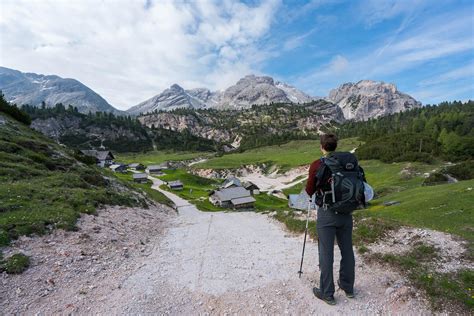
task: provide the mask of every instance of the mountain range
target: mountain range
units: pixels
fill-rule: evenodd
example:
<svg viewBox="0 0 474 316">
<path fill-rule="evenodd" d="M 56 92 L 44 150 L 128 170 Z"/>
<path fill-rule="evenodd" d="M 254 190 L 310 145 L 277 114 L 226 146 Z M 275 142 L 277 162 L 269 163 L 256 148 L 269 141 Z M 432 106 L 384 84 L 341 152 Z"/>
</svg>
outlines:
<svg viewBox="0 0 474 316">
<path fill-rule="evenodd" d="M 196 109 L 205 108 L 228 109 L 242 109 L 249 108 L 255 104 L 284 103 L 307 103 L 315 99 L 301 91 L 287 84 L 276 81 L 272 78 L 267 76 L 262 76 L 248 75 L 241 79 L 237 83 L 222 91 L 211 92 L 208 88 L 199 88 L 190 90 L 186 90 L 176 84 L 165 90 L 161 93 L 127 110 L 128 113 L 138 115 L 152 112 L 156 110 L 163 110 L 167 111 L 179 108 L 192 108 Z"/>
<path fill-rule="evenodd" d="M 79 111 L 84 113 L 101 111 L 106 112 L 111 112 L 119 115 L 123 112 L 116 109 L 97 93 L 80 82 L 74 79 L 62 78 L 55 75 L 44 75 L 32 73 L 25 73 L 4 67 L 0 67 L 0 89 L 5 96 L 7 101 L 20 105 L 27 104 L 40 107 L 43 101 L 48 108 L 58 103 L 75 106 Z"/>
<path fill-rule="evenodd" d="M 276 81 L 268 76 L 247 75 L 235 84 L 222 91 L 211 91 L 206 88 L 185 89 L 177 84 L 173 85 L 157 95 L 130 108 L 126 111 L 117 110 L 98 94 L 75 79 L 68 79 L 52 75 L 42 75 L 31 73 L 25 73 L 0 66 L 0 89 L 8 101 L 19 105 L 28 104 L 35 106 L 39 106 L 44 102 L 48 108 L 58 103 L 76 106 L 81 113 L 101 111 L 110 112 L 117 114 L 141 115 L 157 111 L 171 111 L 179 108 L 198 109 L 209 108 L 221 110 L 228 109 L 242 110 L 250 108 L 254 105 L 277 103 L 298 104 L 304 104 L 321 98 L 311 96 L 286 83 Z M 390 114 L 421 106 L 420 102 L 408 95 L 399 91 L 394 84 L 367 80 L 363 80 L 356 83 L 346 83 L 331 91 L 325 100 L 341 108 L 345 119 L 354 120 L 365 120 Z"/>
</svg>

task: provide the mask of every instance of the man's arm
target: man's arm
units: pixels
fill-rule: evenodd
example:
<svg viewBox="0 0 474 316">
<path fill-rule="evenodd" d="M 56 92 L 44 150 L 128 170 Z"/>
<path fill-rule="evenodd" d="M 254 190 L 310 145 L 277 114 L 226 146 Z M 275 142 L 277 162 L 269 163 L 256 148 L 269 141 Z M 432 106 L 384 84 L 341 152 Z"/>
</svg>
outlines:
<svg viewBox="0 0 474 316">
<path fill-rule="evenodd" d="M 311 164 L 309 169 L 307 182 L 306 187 L 306 193 L 310 196 L 312 196 L 316 191 L 316 174 L 318 171 L 320 167 L 321 161 L 318 159 Z"/>
</svg>

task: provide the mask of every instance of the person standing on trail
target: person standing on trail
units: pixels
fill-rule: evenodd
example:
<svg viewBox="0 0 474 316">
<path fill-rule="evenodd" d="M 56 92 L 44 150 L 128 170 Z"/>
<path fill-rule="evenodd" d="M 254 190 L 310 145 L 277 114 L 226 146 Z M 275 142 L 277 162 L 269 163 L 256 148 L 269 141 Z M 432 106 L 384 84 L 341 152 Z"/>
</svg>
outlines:
<svg viewBox="0 0 474 316">
<path fill-rule="evenodd" d="M 363 192 L 365 177 L 363 171 L 358 165 L 357 159 L 352 153 L 336 152 L 337 144 L 337 137 L 333 134 L 323 134 L 320 138 L 320 148 L 323 154 L 322 158 L 315 161 L 310 165 L 306 191 L 309 196 L 315 194 L 318 207 L 317 218 L 317 226 L 320 275 L 320 287 L 314 287 L 313 292 L 316 297 L 331 305 L 336 305 L 334 297 L 335 288 L 333 277 L 334 245 L 334 240 L 337 239 L 337 243 L 340 249 L 342 258 L 340 264 L 338 285 L 345 293 L 348 298 L 354 298 L 355 261 L 352 243 L 352 234 L 353 224 L 352 211 L 361 206 L 366 206 Z"/>
</svg>

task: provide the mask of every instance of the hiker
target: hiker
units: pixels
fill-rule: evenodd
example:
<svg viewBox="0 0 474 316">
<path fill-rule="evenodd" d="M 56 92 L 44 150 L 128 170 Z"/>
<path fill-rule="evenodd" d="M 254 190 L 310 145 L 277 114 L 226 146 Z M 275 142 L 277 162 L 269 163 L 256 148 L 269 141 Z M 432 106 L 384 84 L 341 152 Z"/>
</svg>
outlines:
<svg viewBox="0 0 474 316">
<path fill-rule="evenodd" d="M 363 190 L 365 179 L 363 171 L 358 165 L 357 159 L 352 153 L 344 152 L 335 152 L 337 145 L 337 137 L 333 134 L 322 134 L 320 138 L 321 149 L 323 157 L 313 162 L 310 167 L 306 189 L 306 193 L 310 196 L 315 194 L 318 207 L 317 216 L 317 226 L 320 274 L 320 287 L 314 287 L 313 292 L 316 297 L 331 305 L 336 305 L 334 297 L 335 290 L 333 276 L 334 246 L 334 240 L 337 239 L 337 243 L 340 249 L 342 258 L 340 264 L 339 278 L 337 282 L 339 287 L 343 290 L 348 298 L 354 298 L 355 262 L 352 241 L 353 218 L 351 213 L 360 205 L 365 206 Z M 353 192 L 352 196 L 348 196 L 347 192 Z M 352 187 L 352 189 L 347 190 L 347 186 Z M 346 177 L 344 179 L 337 177 Z"/>
</svg>

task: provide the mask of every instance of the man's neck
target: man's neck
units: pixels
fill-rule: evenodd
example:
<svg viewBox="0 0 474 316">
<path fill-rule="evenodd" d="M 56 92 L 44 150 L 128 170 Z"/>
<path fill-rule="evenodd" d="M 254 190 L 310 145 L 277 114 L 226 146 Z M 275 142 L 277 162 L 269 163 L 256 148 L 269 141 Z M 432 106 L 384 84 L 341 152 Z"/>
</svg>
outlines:
<svg viewBox="0 0 474 316">
<path fill-rule="evenodd" d="M 328 151 L 322 150 L 323 156 L 326 157 L 330 154 L 334 152 L 335 151 Z"/>
</svg>

